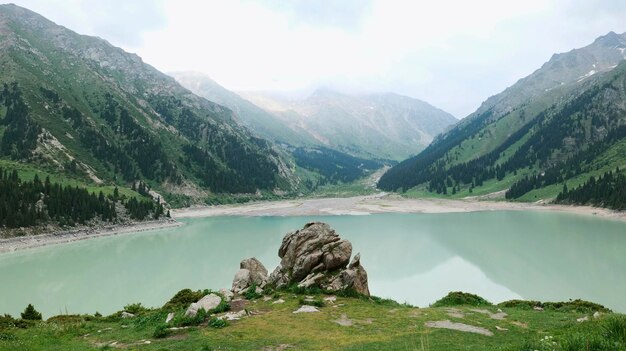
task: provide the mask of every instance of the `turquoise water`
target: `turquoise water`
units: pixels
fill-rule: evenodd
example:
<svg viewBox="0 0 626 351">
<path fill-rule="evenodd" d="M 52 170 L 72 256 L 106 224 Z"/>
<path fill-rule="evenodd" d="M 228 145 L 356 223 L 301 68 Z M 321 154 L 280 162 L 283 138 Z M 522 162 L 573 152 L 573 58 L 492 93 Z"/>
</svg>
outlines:
<svg viewBox="0 0 626 351">
<path fill-rule="evenodd" d="M 0 255 L 0 313 L 18 314 L 30 302 L 47 316 L 63 313 L 111 313 L 130 303 L 139 301 L 148 306 L 160 306 L 179 290 L 186 287 L 194 289 L 229 287 L 241 259 L 254 256 L 260 259 L 270 271 L 279 263 L 277 252 L 283 235 L 313 220 L 328 222 L 340 235 L 353 243 L 354 253 L 361 252 L 362 263 L 368 272 L 372 294 L 424 307 L 453 290 L 472 291 L 494 302 L 517 298 L 551 301 L 580 298 L 600 303 L 618 312 L 626 312 L 626 223 L 585 216 L 543 212 L 508 212 L 504 211 L 442 214 L 380 214 L 363 216 L 273 217 L 219 217 L 185 220 L 186 226 L 114 237 L 108 237 Z"/>
</svg>

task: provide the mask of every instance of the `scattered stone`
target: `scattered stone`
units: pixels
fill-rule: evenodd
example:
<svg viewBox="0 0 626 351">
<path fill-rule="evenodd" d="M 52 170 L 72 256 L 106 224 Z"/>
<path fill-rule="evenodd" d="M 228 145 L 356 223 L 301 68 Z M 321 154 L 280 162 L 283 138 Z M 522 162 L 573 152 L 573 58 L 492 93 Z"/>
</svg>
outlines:
<svg viewBox="0 0 626 351">
<path fill-rule="evenodd" d="M 455 318 L 464 318 L 465 316 L 459 309 L 453 308 L 448 308 L 447 311 L 448 316 Z"/>
<path fill-rule="evenodd" d="M 505 328 L 499 326 L 494 327 L 497 329 L 495 330 L 502 331 L 509 331 L 507 330 L 509 329 Z"/>
<path fill-rule="evenodd" d="M 168 328 L 168 330 L 175 331 L 188 329 L 190 327 L 186 326 L 184 327 L 174 327 Z"/>
<path fill-rule="evenodd" d="M 231 301 L 234 295 L 233 292 L 227 289 L 223 288 L 221 288 L 218 292 L 223 296 L 226 302 L 227 302 Z"/>
<path fill-rule="evenodd" d="M 589 317 L 587 316 L 583 316 L 585 317 L 582 317 L 575 320 L 580 323 L 580 322 L 584 322 L 589 321 Z"/>
<path fill-rule="evenodd" d="M 275 301 L 274 300 L 273 304 L 281 304 L 286 302 L 282 299 L 279 299 Z"/>
<path fill-rule="evenodd" d="M 167 315 L 165 323 L 167 324 L 168 323 L 174 318 L 174 314 L 172 311 L 171 313 L 167 313 L 169 314 Z"/>
<path fill-rule="evenodd" d="M 218 318 L 223 319 L 230 321 L 238 320 L 246 316 L 247 316 L 247 314 L 245 310 L 242 310 L 238 312 L 229 312 Z"/>
<path fill-rule="evenodd" d="M 319 311 L 316 307 L 307 305 L 303 305 L 297 310 L 293 312 L 294 314 L 303 313 L 310 313 L 319 312 Z"/>
<path fill-rule="evenodd" d="M 125 311 L 123 311 L 121 315 L 122 318 L 131 318 L 135 317 L 135 315 L 131 313 L 129 313 Z"/>
<path fill-rule="evenodd" d="M 353 321 L 349 319 L 348 318 L 346 314 L 342 314 L 340 318 L 334 321 L 336 323 L 342 326 L 348 327 L 353 325 Z"/>
<path fill-rule="evenodd" d="M 279 345 L 274 347 L 270 346 L 265 347 L 264 346 L 263 351 L 283 351 L 289 348 L 292 348 L 292 345 L 286 344 L 281 344 Z"/>
<path fill-rule="evenodd" d="M 230 302 L 230 310 L 236 312 L 240 311 L 245 309 L 245 307 L 247 304 L 247 300 L 243 299 L 235 299 Z"/>
<path fill-rule="evenodd" d="M 538 311 L 543 311 L 545 310 L 541 307 L 539 306 L 535 306 L 534 305 L 533 310 Z"/>
<path fill-rule="evenodd" d="M 595 313 L 594 311 L 593 318 L 595 319 L 599 319 L 602 315 L 602 313 L 598 312 L 597 310 Z"/>
<path fill-rule="evenodd" d="M 492 332 L 487 329 L 480 327 L 465 324 L 461 323 L 455 323 L 448 320 L 442 321 L 430 321 L 425 323 L 425 326 L 431 328 L 436 328 L 454 330 L 464 332 L 474 333 L 483 335 L 488 336 L 493 336 L 493 332 Z"/>
<path fill-rule="evenodd" d="M 528 325 L 525 323 L 517 321 L 511 321 L 510 323 L 519 327 L 526 329 L 528 328 Z"/>
<path fill-rule="evenodd" d="M 489 316 L 490 318 L 496 320 L 504 320 L 508 315 L 507 313 L 503 312 L 497 312 L 499 313 L 491 314 Z"/>
<path fill-rule="evenodd" d="M 499 309 L 498 308 L 498 313 L 493 313 L 488 310 L 484 309 L 471 309 L 471 311 L 487 315 L 492 319 L 497 320 L 502 320 L 509 315 Z"/>
<path fill-rule="evenodd" d="M 268 296 L 264 296 L 263 299 L 263 301 L 267 302 L 268 301 L 272 300 L 272 297 Z"/>
<path fill-rule="evenodd" d="M 325 297 L 324 300 L 325 301 L 330 303 L 333 304 L 335 303 L 337 299 L 336 296 L 327 296 L 329 297 Z"/>
<path fill-rule="evenodd" d="M 337 233 L 327 224 L 318 222 L 305 224 L 303 229 L 288 234 L 284 237 L 278 253 L 281 260 L 280 264 L 269 277 L 267 281 L 279 288 L 283 288 L 292 284 L 297 284 L 301 287 L 319 286 L 324 289 L 335 291 L 347 289 L 352 289 L 364 295 L 369 295 L 366 270 L 360 265 L 360 255 L 357 254 L 350 263 L 350 257 L 352 253 L 352 245 L 349 241 L 341 239 Z"/>
</svg>

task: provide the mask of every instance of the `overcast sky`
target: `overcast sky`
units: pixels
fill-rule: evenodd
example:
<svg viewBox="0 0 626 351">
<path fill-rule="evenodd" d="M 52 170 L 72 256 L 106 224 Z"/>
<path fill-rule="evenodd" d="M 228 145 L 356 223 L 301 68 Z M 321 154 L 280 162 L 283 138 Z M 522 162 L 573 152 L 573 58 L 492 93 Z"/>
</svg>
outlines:
<svg viewBox="0 0 626 351">
<path fill-rule="evenodd" d="M 393 0 L 220 0 L 14 0 L 16 4 L 29 8 L 64 26 L 83 34 L 96 35 L 139 55 L 148 63 L 163 71 L 193 70 L 203 72 L 230 90 L 263 90 L 304 93 L 320 87 L 355 93 L 391 91 L 427 101 L 462 118 L 477 108 L 484 99 L 497 93 L 538 68 L 556 52 L 562 52 L 589 44 L 597 37 L 611 31 L 626 32 L 626 0 L 530 0 L 516 1 L 490 0 L 433 0 L 429 1 Z"/>
</svg>

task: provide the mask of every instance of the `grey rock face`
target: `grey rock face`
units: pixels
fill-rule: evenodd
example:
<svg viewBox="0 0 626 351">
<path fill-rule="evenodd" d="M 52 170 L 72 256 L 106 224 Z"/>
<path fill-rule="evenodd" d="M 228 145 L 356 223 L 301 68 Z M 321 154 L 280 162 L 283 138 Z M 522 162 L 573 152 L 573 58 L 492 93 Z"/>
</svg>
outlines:
<svg viewBox="0 0 626 351">
<path fill-rule="evenodd" d="M 303 229 L 287 234 L 284 238 L 278 253 L 281 260 L 280 264 L 269 277 L 268 282 L 279 288 L 283 288 L 295 283 L 302 287 L 307 288 L 313 286 L 319 286 L 325 289 L 335 291 L 347 289 L 353 289 L 362 294 L 369 295 L 367 280 L 367 273 L 360 263 L 360 255 L 357 254 L 349 265 L 352 249 L 352 245 L 349 241 L 341 239 L 338 234 L 326 223 L 314 222 L 305 225 Z"/>
<path fill-rule="evenodd" d="M 258 287 L 263 287 L 267 281 L 268 277 L 268 273 L 267 270 L 260 261 L 255 258 L 248 258 L 240 262 L 240 269 L 236 273 L 233 280 L 232 289 L 233 293 L 239 294 L 245 291 L 255 283 Z"/>
</svg>

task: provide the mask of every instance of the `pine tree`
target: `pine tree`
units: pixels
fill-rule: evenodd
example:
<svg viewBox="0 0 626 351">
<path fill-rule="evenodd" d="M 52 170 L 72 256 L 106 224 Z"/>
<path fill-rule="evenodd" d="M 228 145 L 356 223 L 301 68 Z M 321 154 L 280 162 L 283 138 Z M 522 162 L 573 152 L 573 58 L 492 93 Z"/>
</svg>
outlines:
<svg viewBox="0 0 626 351">
<path fill-rule="evenodd" d="M 34 321 L 38 320 L 42 320 L 42 314 L 37 311 L 36 310 L 32 304 L 28 304 L 28 305 L 25 309 L 21 314 L 21 318 L 25 320 L 30 320 Z"/>
</svg>

